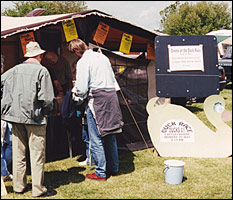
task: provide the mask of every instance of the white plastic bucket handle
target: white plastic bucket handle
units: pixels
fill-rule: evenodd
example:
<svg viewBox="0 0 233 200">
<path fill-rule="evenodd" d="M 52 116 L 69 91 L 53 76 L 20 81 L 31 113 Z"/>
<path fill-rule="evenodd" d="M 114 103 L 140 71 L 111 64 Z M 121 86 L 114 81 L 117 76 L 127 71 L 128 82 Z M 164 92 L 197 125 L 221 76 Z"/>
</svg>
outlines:
<svg viewBox="0 0 233 200">
<path fill-rule="evenodd" d="M 165 161 L 164 162 L 164 167 L 165 167 L 163 171 L 165 173 L 170 167 L 175 166 L 173 167 L 177 166 L 175 167 L 183 166 L 186 164 L 182 161 L 178 160 L 167 160 Z"/>
</svg>

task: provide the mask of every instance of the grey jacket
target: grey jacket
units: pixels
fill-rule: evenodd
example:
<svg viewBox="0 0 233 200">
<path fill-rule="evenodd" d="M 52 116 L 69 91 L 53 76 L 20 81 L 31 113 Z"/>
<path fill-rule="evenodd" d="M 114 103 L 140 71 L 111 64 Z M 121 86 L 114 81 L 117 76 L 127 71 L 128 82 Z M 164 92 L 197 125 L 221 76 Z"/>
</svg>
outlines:
<svg viewBox="0 0 233 200">
<path fill-rule="evenodd" d="M 50 75 L 47 69 L 40 64 L 26 63 L 22 63 L 10 69 L 1 75 L 1 119 L 6 121 L 19 123 L 30 124 L 46 124 L 45 115 L 50 113 L 53 108 L 53 101 L 54 97 L 53 88 Z"/>
</svg>

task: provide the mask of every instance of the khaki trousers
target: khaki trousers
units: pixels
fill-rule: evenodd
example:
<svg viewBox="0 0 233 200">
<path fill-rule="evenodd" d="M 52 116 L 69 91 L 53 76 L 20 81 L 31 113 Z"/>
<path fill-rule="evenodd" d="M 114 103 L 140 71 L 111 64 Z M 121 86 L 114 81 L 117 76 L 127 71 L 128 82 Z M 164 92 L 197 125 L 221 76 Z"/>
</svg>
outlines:
<svg viewBox="0 0 233 200">
<path fill-rule="evenodd" d="M 30 158 L 31 168 L 32 190 L 32 196 L 35 197 L 41 195 L 47 191 L 46 187 L 43 186 L 44 176 L 45 153 L 46 141 L 46 125 L 32 125 L 26 124 L 12 123 L 12 135 L 13 157 L 13 187 L 15 192 L 21 192 L 26 189 L 27 184 L 26 169 L 26 149 L 29 144 Z"/>
</svg>

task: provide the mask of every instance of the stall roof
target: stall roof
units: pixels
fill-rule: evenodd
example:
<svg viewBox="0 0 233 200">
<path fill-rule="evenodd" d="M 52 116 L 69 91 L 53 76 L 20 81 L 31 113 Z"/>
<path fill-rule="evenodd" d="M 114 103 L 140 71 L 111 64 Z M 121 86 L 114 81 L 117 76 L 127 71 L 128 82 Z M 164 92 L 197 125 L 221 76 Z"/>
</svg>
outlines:
<svg viewBox="0 0 233 200">
<path fill-rule="evenodd" d="M 82 22 L 80 27 L 76 27 L 83 29 L 81 35 L 90 38 L 87 40 L 90 40 L 100 21 L 104 22 L 111 26 L 111 30 L 108 37 L 106 41 L 105 47 L 111 50 L 115 50 L 119 48 L 119 43 L 122 36 L 122 32 L 126 32 L 129 34 L 133 34 L 135 39 L 133 48 L 135 52 L 141 49 L 140 48 L 144 49 L 149 40 L 154 42 L 154 38 L 159 35 L 165 35 L 160 32 L 149 30 L 127 21 L 114 17 L 113 16 L 97 10 L 89 10 L 80 12 L 63 14 L 43 16 L 27 17 L 15 17 L 1 16 L 1 38 L 3 39 L 16 34 L 26 31 L 35 31 L 45 26 L 51 25 L 55 25 L 63 20 L 74 19 Z"/>
<path fill-rule="evenodd" d="M 5 38 L 12 35 L 25 31 L 32 30 L 34 31 L 44 26 L 46 26 L 52 24 L 56 24 L 64 20 L 73 19 L 71 18 L 86 17 L 84 16 L 91 13 L 95 11 L 93 10 L 91 11 L 86 11 L 73 13 L 61 14 L 43 16 L 25 17 L 17 17 L 1 16 L 1 38 Z"/>
</svg>

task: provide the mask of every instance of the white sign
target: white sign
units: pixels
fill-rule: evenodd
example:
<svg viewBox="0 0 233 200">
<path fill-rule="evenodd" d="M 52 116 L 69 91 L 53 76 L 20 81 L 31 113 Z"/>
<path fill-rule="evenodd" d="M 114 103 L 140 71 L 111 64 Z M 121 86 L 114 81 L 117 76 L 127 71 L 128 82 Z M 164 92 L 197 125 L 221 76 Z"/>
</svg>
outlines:
<svg viewBox="0 0 233 200">
<path fill-rule="evenodd" d="M 183 46 L 172 46 L 168 45 L 169 61 L 169 70 L 172 71 L 180 71 L 195 70 L 199 70 L 204 71 L 203 52 L 203 45 Z"/>
<path fill-rule="evenodd" d="M 187 122 L 183 120 L 168 120 L 168 121 L 164 123 L 160 129 L 160 142 L 194 142 L 194 130 L 192 126 Z"/>
</svg>

